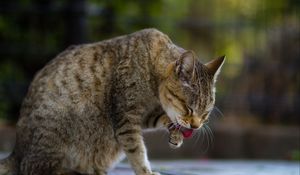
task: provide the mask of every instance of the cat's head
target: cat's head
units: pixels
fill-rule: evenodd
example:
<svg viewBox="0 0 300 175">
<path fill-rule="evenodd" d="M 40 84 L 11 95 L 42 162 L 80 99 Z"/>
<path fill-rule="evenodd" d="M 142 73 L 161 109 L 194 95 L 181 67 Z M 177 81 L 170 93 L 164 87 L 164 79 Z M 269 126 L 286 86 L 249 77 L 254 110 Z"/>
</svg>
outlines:
<svg viewBox="0 0 300 175">
<path fill-rule="evenodd" d="M 190 129 L 198 129 L 207 121 L 210 113 L 213 109 L 215 101 L 215 85 L 216 79 L 224 62 L 225 56 L 220 57 L 209 62 L 210 63 L 203 64 L 198 60 L 192 51 L 184 52 L 179 59 L 172 63 L 167 67 L 164 81 L 161 83 L 159 91 L 160 101 L 164 109 L 174 124 Z"/>
</svg>

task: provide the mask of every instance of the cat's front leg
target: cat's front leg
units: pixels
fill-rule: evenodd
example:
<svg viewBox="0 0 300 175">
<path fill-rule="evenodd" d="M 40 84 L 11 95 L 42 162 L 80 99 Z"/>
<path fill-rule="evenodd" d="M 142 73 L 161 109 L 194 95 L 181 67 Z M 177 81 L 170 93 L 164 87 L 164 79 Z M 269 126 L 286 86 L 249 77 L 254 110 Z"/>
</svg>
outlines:
<svg viewBox="0 0 300 175">
<path fill-rule="evenodd" d="M 147 152 L 145 147 L 142 135 L 142 130 L 139 122 L 135 120 L 139 118 L 139 116 L 134 116 L 130 115 L 132 116 L 125 117 L 116 124 L 117 128 L 116 126 L 115 132 L 117 140 L 122 146 L 131 165 L 137 175 L 159 175 L 159 173 L 155 173 L 151 171 L 151 169 L 149 161 L 147 156 Z"/>
<path fill-rule="evenodd" d="M 182 145 L 183 141 L 184 138 L 182 134 L 178 129 L 170 127 L 172 123 L 172 122 L 169 117 L 165 114 L 163 114 L 158 118 L 156 122 L 154 122 L 154 127 L 159 128 L 163 127 L 168 129 L 169 133 L 169 146 L 174 149 L 178 148 Z"/>
<path fill-rule="evenodd" d="M 180 147 L 182 145 L 183 141 L 184 138 L 182 134 L 179 130 L 175 129 L 169 129 L 169 146 L 174 149 L 176 149 Z"/>
</svg>

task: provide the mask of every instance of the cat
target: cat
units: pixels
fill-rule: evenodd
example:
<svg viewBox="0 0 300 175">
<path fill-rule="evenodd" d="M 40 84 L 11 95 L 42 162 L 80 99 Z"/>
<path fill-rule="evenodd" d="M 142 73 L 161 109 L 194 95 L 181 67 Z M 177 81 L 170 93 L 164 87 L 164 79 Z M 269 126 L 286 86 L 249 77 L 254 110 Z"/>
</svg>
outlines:
<svg viewBox="0 0 300 175">
<path fill-rule="evenodd" d="M 167 128 L 170 132 L 169 146 L 176 148 L 182 144 L 183 139 L 189 137 L 206 122 L 215 102 L 215 81 L 225 60 L 224 55 L 205 64 L 200 63 L 197 57 L 192 51 L 188 51 L 173 44 L 169 37 L 156 29 L 145 29 L 131 34 L 96 43 L 71 46 L 51 61 L 35 75 L 21 108 L 20 115 L 16 128 L 16 145 L 11 155 L 0 162 L 0 174 L 27 175 L 62 175 L 75 174 L 105 175 L 125 154 L 136 175 L 159 175 L 151 170 L 142 136 L 142 131 L 148 128 Z"/>
</svg>

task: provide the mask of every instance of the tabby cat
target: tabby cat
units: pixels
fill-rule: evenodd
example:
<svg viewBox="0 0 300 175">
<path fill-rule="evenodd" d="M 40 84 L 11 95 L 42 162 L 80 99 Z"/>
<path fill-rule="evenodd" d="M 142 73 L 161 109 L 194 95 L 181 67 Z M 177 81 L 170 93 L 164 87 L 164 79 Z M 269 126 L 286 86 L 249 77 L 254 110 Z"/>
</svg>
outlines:
<svg viewBox="0 0 300 175">
<path fill-rule="evenodd" d="M 29 88 L 28 93 L 23 102 L 17 127 L 16 145 L 11 155 L 0 162 L 0 174 L 27 175 L 61 175 L 76 174 L 106 175 L 108 170 L 114 166 L 122 157 L 126 156 L 137 175 L 156 175 L 160 174 L 151 171 L 141 131 L 148 128 L 168 128 L 170 132 L 170 146 L 174 148 L 181 146 L 183 138 L 189 137 L 206 122 L 215 102 L 215 80 L 224 61 L 224 56 L 213 60 L 206 64 L 201 64 L 192 51 L 187 51 L 173 44 L 166 35 L 155 29 L 146 29 L 131 34 L 96 43 L 71 46 L 51 61 L 36 75 Z"/>
</svg>

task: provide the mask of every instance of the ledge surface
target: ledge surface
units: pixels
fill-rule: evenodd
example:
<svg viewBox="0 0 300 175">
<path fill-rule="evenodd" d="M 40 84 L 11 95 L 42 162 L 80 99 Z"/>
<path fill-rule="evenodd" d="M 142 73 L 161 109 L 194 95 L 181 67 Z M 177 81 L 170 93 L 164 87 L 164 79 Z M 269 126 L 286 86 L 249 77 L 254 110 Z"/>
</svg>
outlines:
<svg viewBox="0 0 300 175">
<path fill-rule="evenodd" d="M 169 161 L 151 161 L 152 167 L 155 171 L 159 172 L 163 175 L 300 175 L 300 162 L 290 161 L 273 161 L 251 160 L 183 160 Z M 119 163 L 116 168 L 110 171 L 108 175 L 135 175 L 128 163 Z M 8 155 L 9 154 L 0 153 L 0 159 Z"/>
</svg>

